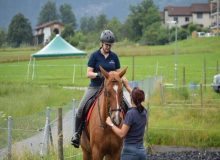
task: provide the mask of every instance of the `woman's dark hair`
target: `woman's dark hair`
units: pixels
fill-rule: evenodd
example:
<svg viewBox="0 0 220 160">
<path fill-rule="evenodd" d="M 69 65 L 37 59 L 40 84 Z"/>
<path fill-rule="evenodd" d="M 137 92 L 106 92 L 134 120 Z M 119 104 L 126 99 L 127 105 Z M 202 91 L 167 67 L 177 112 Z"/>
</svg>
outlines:
<svg viewBox="0 0 220 160">
<path fill-rule="evenodd" d="M 145 100 L 145 95 L 144 91 L 138 88 L 139 87 L 134 87 L 131 93 L 131 98 L 135 105 L 136 105 L 139 112 L 140 114 L 144 109 L 144 107 L 141 103 Z"/>
</svg>

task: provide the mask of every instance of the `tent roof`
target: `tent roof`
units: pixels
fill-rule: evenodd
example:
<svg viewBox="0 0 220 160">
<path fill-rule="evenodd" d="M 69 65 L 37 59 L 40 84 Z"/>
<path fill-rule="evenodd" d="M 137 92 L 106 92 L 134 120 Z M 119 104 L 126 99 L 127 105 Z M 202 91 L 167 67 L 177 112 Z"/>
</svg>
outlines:
<svg viewBox="0 0 220 160">
<path fill-rule="evenodd" d="M 83 56 L 87 54 L 85 52 L 78 49 L 74 47 L 64 40 L 60 35 L 56 35 L 56 36 L 52 41 L 39 51 L 31 55 L 33 57 L 50 57 L 67 56 Z"/>
</svg>

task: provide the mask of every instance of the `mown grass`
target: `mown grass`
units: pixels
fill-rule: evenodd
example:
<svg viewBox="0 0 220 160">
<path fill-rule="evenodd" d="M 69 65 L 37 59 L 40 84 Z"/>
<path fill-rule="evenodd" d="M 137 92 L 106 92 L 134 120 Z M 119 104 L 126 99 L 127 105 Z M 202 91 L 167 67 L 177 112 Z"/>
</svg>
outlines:
<svg viewBox="0 0 220 160">
<path fill-rule="evenodd" d="M 83 58 L 76 58 L 36 59 L 35 78 L 31 80 L 32 67 L 30 70 L 30 74 L 27 78 L 27 70 L 29 62 L 29 58 L 30 54 L 35 53 L 37 48 L 23 48 L 21 49 L 0 49 L 0 61 L 5 63 L 0 63 L 0 110 L 3 116 L 2 120 L 9 115 L 16 117 L 31 115 L 38 112 L 44 112 L 47 106 L 55 107 L 56 106 L 63 106 L 69 103 L 73 98 L 78 99 L 82 96 L 83 91 L 63 89 L 63 86 L 87 86 L 90 81 L 86 77 L 86 64 L 88 60 L 88 56 Z M 131 44 L 118 43 L 114 45 L 113 50 L 119 54 L 122 67 L 128 66 L 126 77 L 130 80 L 142 80 L 149 76 L 163 75 L 163 83 L 174 83 L 174 64 L 177 59 L 178 69 L 177 75 L 179 87 L 183 82 L 183 66 L 186 71 L 185 77 L 187 86 L 192 82 L 198 84 L 203 83 L 206 77 L 206 84 L 211 84 L 213 76 L 219 71 L 219 66 L 217 65 L 220 61 L 220 41 L 219 37 L 211 37 L 213 38 L 192 39 L 178 42 L 178 51 L 175 56 L 175 43 L 164 46 L 143 46 Z M 214 108 L 192 109 L 188 106 L 183 105 L 178 108 L 169 108 L 165 106 L 161 107 L 160 92 L 159 87 L 149 100 L 150 104 L 149 129 L 147 140 L 148 144 L 178 145 L 207 147 L 208 146 L 219 147 L 220 136 L 220 130 L 218 126 L 220 119 L 216 116 L 219 115 L 219 110 Z M 191 96 L 195 91 L 178 91 L 179 96 L 176 96 L 176 91 L 166 92 L 167 101 L 183 100 L 192 101 Z M 212 104 L 211 99 L 220 99 L 219 94 L 214 93 L 209 85 L 204 92 L 204 104 Z M 200 103 L 199 90 L 195 93 L 198 95 L 192 98 L 195 103 Z M 215 106 L 219 107 L 219 101 L 215 101 Z M 206 72 L 204 72 L 204 66 L 206 66 Z M 73 73 L 75 73 L 73 84 Z M 27 57 L 22 60 L 22 56 Z M 10 61 L 7 57 L 11 57 Z M 86 52 L 91 53 L 91 51 Z"/>
</svg>

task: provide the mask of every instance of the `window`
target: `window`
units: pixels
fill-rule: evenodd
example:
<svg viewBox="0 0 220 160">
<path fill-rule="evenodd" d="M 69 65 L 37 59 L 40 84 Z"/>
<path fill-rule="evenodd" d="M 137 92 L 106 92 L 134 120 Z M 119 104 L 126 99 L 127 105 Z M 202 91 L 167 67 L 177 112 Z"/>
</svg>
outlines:
<svg viewBox="0 0 220 160">
<path fill-rule="evenodd" d="M 203 18 L 203 14 L 201 13 L 197 13 L 197 19 L 202 19 Z"/>
<path fill-rule="evenodd" d="M 188 22 L 189 22 L 189 17 L 185 17 L 185 21 Z"/>
<path fill-rule="evenodd" d="M 177 22 L 178 22 L 178 17 L 174 17 L 174 19 L 173 20 Z"/>
</svg>

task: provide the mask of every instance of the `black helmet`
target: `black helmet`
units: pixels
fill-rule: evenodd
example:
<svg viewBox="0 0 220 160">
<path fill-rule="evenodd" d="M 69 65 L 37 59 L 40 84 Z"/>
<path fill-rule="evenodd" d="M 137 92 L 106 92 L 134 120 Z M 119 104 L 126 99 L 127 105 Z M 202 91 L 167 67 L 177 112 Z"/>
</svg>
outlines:
<svg viewBox="0 0 220 160">
<path fill-rule="evenodd" d="M 100 40 L 101 42 L 112 43 L 114 43 L 115 39 L 113 32 L 109 30 L 105 30 L 101 33 Z"/>
</svg>

